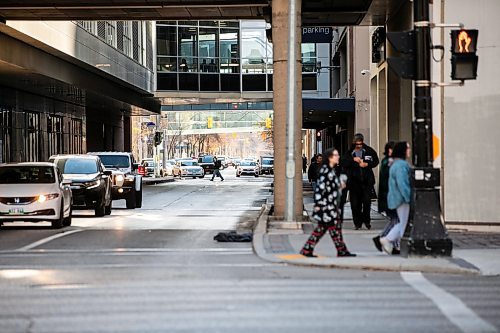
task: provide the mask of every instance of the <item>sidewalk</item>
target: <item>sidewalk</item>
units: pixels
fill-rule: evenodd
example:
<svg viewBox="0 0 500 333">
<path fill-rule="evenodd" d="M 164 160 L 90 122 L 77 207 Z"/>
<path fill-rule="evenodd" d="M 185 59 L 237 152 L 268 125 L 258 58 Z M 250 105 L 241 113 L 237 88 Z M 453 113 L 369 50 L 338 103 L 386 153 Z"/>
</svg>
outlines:
<svg viewBox="0 0 500 333">
<path fill-rule="evenodd" d="M 454 241 L 453 258 L 413 257 L 408 258 L 397 256 L 390 256 L 377 251 L 373 245 L 372 238 L 376 236 L 386 223 L 385 217 L 372 210 L 372 230 L 354 230 L 351 213 L 350 206 L 346 204 L 343 230 L 344 238 L 350 251 L 357 254 L 357 257 L 347 258 L 338 258 L 331 239 L 328 235 L 324 236 L 317 246 L 315 252 L 320 257 L 316 258 L 307 258 L 299 254 L 300 250 L 314 227 L 312 223 L 304 223 L 301 228 L 290 229 L 275 227 L 267 222 L 270 205 L 265 205 L 254 232 L 254 250 L 262 259 L 273 262 L 307 266 L 315 266 L 336 268 L 396 271 L 418 271 L 430 273 L 476 274 L 489 275 L 500 275 L 500 234 L 469 233 L 451 231 L 450 235 Z M 305 208 L 310 215 L 313 206 L 312 193 L 309 187 L 304 185 L 304 202 Z M 376 204 L 372 208 L 376 209 Z"/>
</svg>

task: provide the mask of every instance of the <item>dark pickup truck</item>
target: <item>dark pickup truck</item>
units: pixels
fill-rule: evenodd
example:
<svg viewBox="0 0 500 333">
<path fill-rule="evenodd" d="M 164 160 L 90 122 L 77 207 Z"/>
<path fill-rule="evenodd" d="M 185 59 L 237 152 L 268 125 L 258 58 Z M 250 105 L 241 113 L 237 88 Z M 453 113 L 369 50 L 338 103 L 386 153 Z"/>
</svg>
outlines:
<svg viewBox="0 0 500 333">
<path fill-rule="evenodd" d="M 214 163 L 214 156 L 212 155 L 203 155 L 198 158 L 198 163 L 204 170 L 206 175 L 207 174 L 212 174 L 214 171 L 215 164 Z"/>
</svg>

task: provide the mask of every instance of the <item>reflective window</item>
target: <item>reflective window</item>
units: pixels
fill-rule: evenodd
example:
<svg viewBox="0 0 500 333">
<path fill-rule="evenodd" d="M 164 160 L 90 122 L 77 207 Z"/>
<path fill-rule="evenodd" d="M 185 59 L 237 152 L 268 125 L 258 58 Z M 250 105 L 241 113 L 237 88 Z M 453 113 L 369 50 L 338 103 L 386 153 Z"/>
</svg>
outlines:
<svg viewBox="0 0 500 333">
<path fill-rule="evenodd" d="M 162 55 L 177 56 L 177 28 L 174 26 L 157 26 L 157 55 Z"/>
<path fill-rule="evenodd" d="M 301 47 L 302 59 L 302 72 L 316 72 L 316 64 L 317 60 L 316 51 L 316 44 L 312 43 L 303 43 Z"/>
<path fill-rule="evenodd" d="M 218 33 L 218 29 L 214 28 L 199 28 L 199 56 L 201 59 L 206 58 L 213 58 L 217 56 L 216 37 Z"/>
<path fill-rule="evenodd" d="M 178 32 L 179 48 L 179 57 L 197 57 L 197 49 L 198 29 L 195 27 L 180 27 Z"/>
<path fill-rule="evenodd" d="M 177 70 L 177 58 L 175 57 L 157 57 L 157 71 L 160 72 L 176 72 Z"/>
<path fill-rule="evenodd" d="M 230 29 L 221 29 L 220 34 L 220 55 L 221 59 L 220 66 L 220 73 L 239 73 L 239 55 L 238 34 L 238 30 Z"/>
</svg>

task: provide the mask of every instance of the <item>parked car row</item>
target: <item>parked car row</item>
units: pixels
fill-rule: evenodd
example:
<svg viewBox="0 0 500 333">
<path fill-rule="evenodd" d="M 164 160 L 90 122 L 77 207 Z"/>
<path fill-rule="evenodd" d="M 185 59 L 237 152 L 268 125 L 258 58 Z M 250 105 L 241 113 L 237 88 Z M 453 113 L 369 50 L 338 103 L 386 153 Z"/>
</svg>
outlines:
<svg viewBox="0 0 500 333">
<path fill-rule="evenodd" d="M 0 165 L 0 224 L 6 222 L 25 221 L 30 222 L 49 221 L 55 229 L 71 225 L 72 211 L 79 209 L 92 209 L 97 217 L 111 214 L 113 200 L 125 199 L 128 209 L 138 208 L 142 207 L 142 177 L 137 174 L 137 166 L 131 153 L 103 152 L 84 155 L 57 155 L 51 156 L 48 162 L 14 163 Z"/>
</svg>

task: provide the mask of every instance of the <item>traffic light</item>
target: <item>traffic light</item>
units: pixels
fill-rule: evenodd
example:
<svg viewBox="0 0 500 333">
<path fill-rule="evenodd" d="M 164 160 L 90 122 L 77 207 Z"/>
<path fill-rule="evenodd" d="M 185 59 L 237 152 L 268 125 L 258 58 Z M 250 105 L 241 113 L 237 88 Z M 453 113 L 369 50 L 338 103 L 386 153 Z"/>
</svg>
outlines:
<svg viewBox="0 0 500 333">
<path fill-rule="evenodd" d="M 272 128 L 272 119 L 269 117 L 267 117 L 265 121 L 265 127 L 269 129 Z"/>
<path fill-rule="evenodd" d="M 388 57 L 387 60 L 389 67 L 396 72 L 399 77 L 407 79 L 415 79 L 415 35 L 413 30 L 410 31 L 400 32 L 387 32 L 386 35 L 389 42 L 397 52 L 401 53 L 401 56 L 397 57 Z"/>
<path fill-rule="evenodd" d="M 474 29 L 463 29 L 459 30 L 451 30 L 451 51 L 452 55 L 451 62 L 451 76 L 453 80 L 472 80 L 477 78 L 478 57 L 476 54 L 477 46 L 478 30 Z"/>
<path fill-rule="evenodd" d="M 157 146 L 162 142 L 163 138 L 163 133 L 161 132 L 155 132 L 154 141 L 155 146 Z"/>
<path fill-rule="evenodd" d="M 213 119 L 212 117 L 208 117 L 207 120 L 207 128 L 210 129 L 213 127 Z"/>
</svg>

